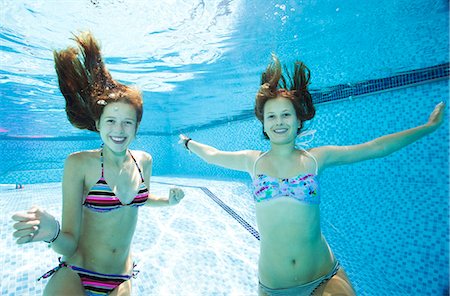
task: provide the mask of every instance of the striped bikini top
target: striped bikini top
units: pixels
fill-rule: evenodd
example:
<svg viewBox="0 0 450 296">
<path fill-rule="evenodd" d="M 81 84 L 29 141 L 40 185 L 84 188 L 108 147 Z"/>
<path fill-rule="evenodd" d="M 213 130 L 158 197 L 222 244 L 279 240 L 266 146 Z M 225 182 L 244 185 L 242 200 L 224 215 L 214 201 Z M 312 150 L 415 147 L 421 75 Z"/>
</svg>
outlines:
<svg viewBox="0 0 450 296">
<path fill-rule="evenodd" d="M 255 175 L 256 165 L 259 159 L 261 159 L 267 152 L 260 155 L 254 163 L 253 172 L 253 183 L 254 191 L 253 189 L 254 200 L 257 202 L 268 201 L 280 197 L 290 197 L 303 203 L 310 204 L 320 204 L 320 197 L 318 193 L 318 182 L 317 178 L 318 172 L 318 166 L 316 158 L 306 150 L 301 149 L 316 162 L 316 169 L 315 174 L 300 174 L 297 176 L 290 178 L 277 178 L 262 174 Z"/>
<path fill-rule="evenodd" d="M 103 148 L 100 155 L 101 165 L 102 172 L 101 177 L 97 182 L 90 190 L 87 195 L 83 204 L 87 208 L 93 211 L 98 212 L 107 212 L 127 206 L 136 207 L 141 206 L 145 204 L 148 198 L 148 190 L 144 182 L 144 179 L 141 171 L 135 159 L 130 152 L 131 157 L 135 163 L 140 175 L 141 179 L 141 183 L 139 187 L 137 195 L 134 198 L 129 204 L 123 204 L 110 187 L 107 183 L 104 177 L 103 152 Z"/>
</svg>

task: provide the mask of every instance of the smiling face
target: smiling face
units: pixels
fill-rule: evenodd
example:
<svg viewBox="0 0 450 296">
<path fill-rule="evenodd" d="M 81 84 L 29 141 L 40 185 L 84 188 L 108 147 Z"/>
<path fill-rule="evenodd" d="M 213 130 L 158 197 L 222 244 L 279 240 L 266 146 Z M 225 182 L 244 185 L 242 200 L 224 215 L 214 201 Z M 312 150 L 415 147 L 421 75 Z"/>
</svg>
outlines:
<svg viewBox="0 0 450 296">
<path fill-rule="evenodd" d="M 277 144 L 283 144 L 294 143 L 300 123 L 298 119 L 293 105 L 290 100 L 283 97 L 277 97 L 277 98 L 269 100 L 264 104 L 264 131 L 268 136 L 272 143 Z"/>
<path fill-rule="evenodd" d="M 132 105 L 122 102 L 115 102 L 113 103 L 109 103 L 105 106 L 99 121 L 97 121 L 97 128 L 100 133 L 101 138 L 104 144 L 114 152 L 125 152 L 131 142 L 135 137 L 137 129 L 137 118 L 136 111 Z"/>
</svg>

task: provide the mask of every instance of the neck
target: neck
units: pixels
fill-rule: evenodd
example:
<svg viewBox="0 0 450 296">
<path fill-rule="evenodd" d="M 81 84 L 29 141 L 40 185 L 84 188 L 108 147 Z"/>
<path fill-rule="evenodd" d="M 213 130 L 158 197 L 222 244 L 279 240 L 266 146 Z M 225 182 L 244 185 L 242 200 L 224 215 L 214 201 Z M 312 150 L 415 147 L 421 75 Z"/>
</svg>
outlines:
<svg viewBox="0 0 450 296">
<path fill-rule="evenodd" d="M 104 159 L 108 159 L 108 161 L 115 164 L 119 167 L 123 166 L 123 164 L 127 161 L 128 157 L 127 153 L 128 149 L 123 151 L 119 152 L 112 151 L 112 150 L 105 146 L 103 149 L 103 155 Z"/>
<path fill-rule="evenodd" d="M 270 153 L 275 156 L 285 157 L 286 156 L 290 155 L 295 152 L 296 149 L 295 148 L 294 142 L 290 143 L 284 144 L 279 144 L 271 143 L 271 148 Z"/>
</svg>

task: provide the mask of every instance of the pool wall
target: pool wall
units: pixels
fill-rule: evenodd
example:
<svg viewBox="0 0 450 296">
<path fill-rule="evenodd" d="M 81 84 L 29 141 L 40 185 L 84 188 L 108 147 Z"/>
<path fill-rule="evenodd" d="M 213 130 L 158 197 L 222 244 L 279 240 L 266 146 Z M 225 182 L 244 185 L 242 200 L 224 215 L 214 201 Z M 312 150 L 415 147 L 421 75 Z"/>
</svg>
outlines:
<svg viewBox="0 0 450 296">
<path fill-rule="evenodd" d="M 311 146 L 356 144 L 387 134 L 424 124 L 436 104 L 442 100 L 447 102 L 446 121 L 438 131 L 400 151 L 385 158 L 326 170 L 321 177 L 323 222 L 340 234 L 340 240 L 329 241 L 337 256 L 344 262 L 349 274 L 358 274 L 358 280 L 353 283 L 359 288 L 374 282 L 385 282 L 387 291 L 403 291 L 411 295 L 448 295 L 449 263 L 449 202 L 449 169 L 448 155 L 449 151 L 448 102 L 449 85 L 447 79 L 415 86 L 317 105 L 317 114 L 309 128 L 318 130 Z M 23 184 L 61 181 L 63 163 L 66 156 L 72 152 L 85 149 L 94 149 L 100 146 L 100 141 L 94 136 L 87 139 L 0 139 L 2 161 L 0 183 L 19 183 Z M 223 169 L 204 163 L 194 155 L 188 153 L 178 144 L 176 135 L 164 136 L 139 135 L 132 148 L 148 150 L 154 157 L 154 175 L 188 176 L 224 179 L 240 179 L 249 182 L 247 174 Z M 267 150 L 269 144 L 262 137 L 260 123 L 255 119 L 245 119 L 213 127 L 188 131 L 189 137 L 224 150 L 255 149 Z"/>
</svg>

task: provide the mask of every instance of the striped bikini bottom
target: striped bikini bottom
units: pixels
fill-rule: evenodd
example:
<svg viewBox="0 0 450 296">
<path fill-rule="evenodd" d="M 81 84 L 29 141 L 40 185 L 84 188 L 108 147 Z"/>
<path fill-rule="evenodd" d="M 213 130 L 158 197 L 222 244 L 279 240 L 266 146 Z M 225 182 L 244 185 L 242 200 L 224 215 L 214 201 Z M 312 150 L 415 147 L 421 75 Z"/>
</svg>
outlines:
<svg viewBox="0 0 450 296">
<path fill-rule="evenodd" d="M 59 265 L 46 273 L 36 280 L 38 281 L 49 277 L 56 273 L 60 268 L 65 267 L 72 269 L 73 271 L 77 273 L 85 290 L 86 295 L 89 296 L 108 295 L 116 288 L 121 284 L 126 281 L 132 278 L 136 278 L 139 271 L 135 270 L 134 269 L 137 265 L 133 264 L 133 269 L 131 274 L 123 275 L 109 274 L 105 274 L 92 271 L 76 266 L 70 265 L 63 261 L 59 257 Z"/>
</svg>

